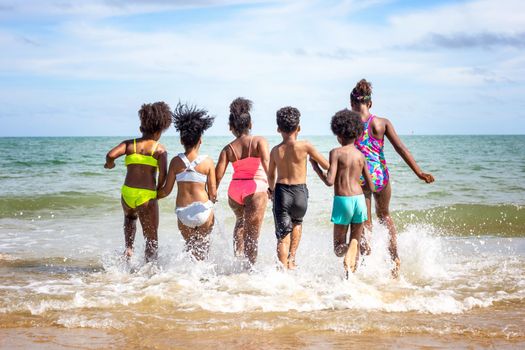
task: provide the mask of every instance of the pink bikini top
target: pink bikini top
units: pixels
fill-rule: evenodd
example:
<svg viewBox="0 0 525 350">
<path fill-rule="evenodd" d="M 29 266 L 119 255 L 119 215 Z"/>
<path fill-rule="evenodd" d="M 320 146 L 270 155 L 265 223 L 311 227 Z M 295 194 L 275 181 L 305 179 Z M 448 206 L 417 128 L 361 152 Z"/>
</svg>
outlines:
<svg viewBox="0 0 525 350">
<path fill-rule="evenodd" d="M 252 137 L 249 144 L 249 148 L 248 157 L 240 160 L 231 144 L 229 145 L 235 155 L 236 161 L 232 163 L 234 170 L 232 178 L 234 180 L 249 180 L 256 179 L 267 180 L 267 176 L 262 167 L 261 160 L 259 157 L 251 157 L 251 145 L 254 137 Z"/>
</svg>

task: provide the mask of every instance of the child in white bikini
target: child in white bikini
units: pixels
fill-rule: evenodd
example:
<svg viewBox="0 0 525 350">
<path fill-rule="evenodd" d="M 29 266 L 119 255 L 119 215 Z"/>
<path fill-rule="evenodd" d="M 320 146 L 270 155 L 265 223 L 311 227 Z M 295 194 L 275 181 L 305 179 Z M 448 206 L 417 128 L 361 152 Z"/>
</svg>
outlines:
<svg viewBox="0 0 525 350">
<path fill-rule="evenodd" d="M 197 260 L 203 260 L 207 257 L 209 249 L 209 235 L 212 231 L 214 222 L 213 205 L 217 193 L 216 189 L 215 168 L 213 160 L 207 156 L 199 155 L 199 149 L 202 142 L 202 133 L 213 125 L 214 118 L 205 110 L 179 103 L 173 112 L 173 121 L 176 129 L 180 134 L 181 142 L 186 151 L 178 155 L 171 160 L 165 184 L 158 192 L 158 199 L 168 196 L 172 191 L 175 181 L 177 181 L 176 213 L 178 220 L 178 226 L 185 241 L 187 248 Z"/>
</svg>

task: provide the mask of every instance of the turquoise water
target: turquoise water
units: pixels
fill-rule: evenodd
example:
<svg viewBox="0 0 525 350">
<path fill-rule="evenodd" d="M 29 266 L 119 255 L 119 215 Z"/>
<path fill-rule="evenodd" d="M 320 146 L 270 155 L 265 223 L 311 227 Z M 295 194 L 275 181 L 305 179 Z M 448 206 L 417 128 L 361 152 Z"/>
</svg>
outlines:
<svg viewBox="0 0 525 350">
<path fill-rule="evenodd" d="M 293 273 L 277 272 L 272 214 L 268 207 L 260 239 L 259 257 L 253 273 L 245 273 L 233 256 L 232 243 L 233 215 L 227 204 L 227 187 L 231 172 L 230 168 L 220 188 L 216 214 L 218 220 L 212 235 L 209 261 L 196 263 L 185 254 L 174 211 L 175 193 L 160 202 L 159 261 L 155 267 L 143 262 L 144 243 L 138 230 L 135 254 L 129 266 L 120 259 L 123 250 L 122 215 L 119 190 L 126 170 L 121 158 L 113 170 L 103 169 L 106 152 L 123 138 L 0 138 L 0 288 L 0 327 L 53 327 L 102 329 L 141 339 L 152 334 L 172 334 L 190 338 L 199 331 L 233 340 L 241 332 L 275 332 L 288 335 L 290 324 L 298 335 L 307 333 L 351 335 L 398 335 L 469 337 L 485 344 L 524 345 L 525 338 L 525 136 L 406 136 L 402 138 L 423 169 L 435 176 L 436 182 L 429 185 L 420 181 L 388 145 L 386 155 L 392 175 L 393 193 L 391 209 L 399 229 L 398 244 L 402 265 L 399 281 L 392 281 L 386 229 L 376 224 L 371 239 L 372 251 L 349 281 L 342 279 L 342 261 L 332 253 L 332 228 L 329 218 L 333 191 L 321 183 L 311 170 L 308 175 L 310 198 L 297 260 L 300 268 Z M 204 138 L 202 153 L 216 158 L 231 137 Z M 335 137 L 308 137 L 325 155 L 335 144 Z M 164 137 L 161 141 L 169 150 L 170 158 L 182 150 L 177 137 Z M 270 145 L 278 143 L 278 137 L 269 137 Z"/>
</svg>

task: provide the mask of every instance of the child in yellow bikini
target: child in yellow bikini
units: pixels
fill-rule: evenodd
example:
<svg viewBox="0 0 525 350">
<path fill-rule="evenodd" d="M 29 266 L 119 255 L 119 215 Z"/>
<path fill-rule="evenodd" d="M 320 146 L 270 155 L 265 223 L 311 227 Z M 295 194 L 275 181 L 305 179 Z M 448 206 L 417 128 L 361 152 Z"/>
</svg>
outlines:
<svg viewBox="0 0 525 350">
<path fill-rule="evenodd" d="M 125 256 L 129 258 L 133 252 L 133 246 L 136 230 L 136 222 L 138 217 L 142 226 L 144 236 L 146 240 L 145 252 L 146 262 L 156 259 L 158 244 L 158 239 L 157 235 L 159 219 L 159 213 L 157 199 L 157 191 L 164 183 L 167 171 L 167 153 L 165 147 L 158 142 L 162 133 L 171 125 L 172 114 L 169 106 L 163 102 L 158 102 L 151 104 L 144 104 L 138 112 L 141 123 L 140 130 L 142 134 L 141 138 L 123 141 L 107 153 L 104 168 L 109 169 L 115 168 L 114 159 L 126 154 L 125 161 L 127 172 L 121 192 L 121 201 L 124 214 Z"/>
</svg>

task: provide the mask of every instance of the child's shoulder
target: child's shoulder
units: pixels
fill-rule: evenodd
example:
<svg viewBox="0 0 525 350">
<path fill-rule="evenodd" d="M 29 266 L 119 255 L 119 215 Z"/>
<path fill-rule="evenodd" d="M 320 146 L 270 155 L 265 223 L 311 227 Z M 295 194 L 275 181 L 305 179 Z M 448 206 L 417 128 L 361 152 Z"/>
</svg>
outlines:
<svg viewBox="0 0 525 350">
<path fill-rule="evenodd" d="M 156 150 L 158 150 L 156 151 L 162 153 L 167 152 L 167 148 L 162 144 L 160 143 L 159 142 Z"/>
<path fill-rule="evenodd" d="M 383 128 L 387 125 L 391 123 L 389 119 L 385 117 L 374 116 L 373 120 L 371 121 L 370 126 L 374 128 Z"/>
<path fill-rule="evenodd" d="M 282 141 L 272 147 L 271 152 L 277 151 L 280 148 L 285 144 Z"/>
<path fill-rule="evenodd" d="M 312 143 L 308 140 L 297 140 L 296 142 L 297 146 L 302 147 L 307 147 L 305 148 L 313 147 Z"/>
<path fill-rule="evenodd" d="M 266 138 L 262 136 L 253 136 L 252 141 L 252 143 L 261 144 L 261 143 L 266 144 L 268 143 Z"/>
<path fill-rule="evenodd" d="M 332 155 L 335 155 L 341 152 L 342 147 L 335 147 L 331 149 L 329 153 Z"/>
</svg>

